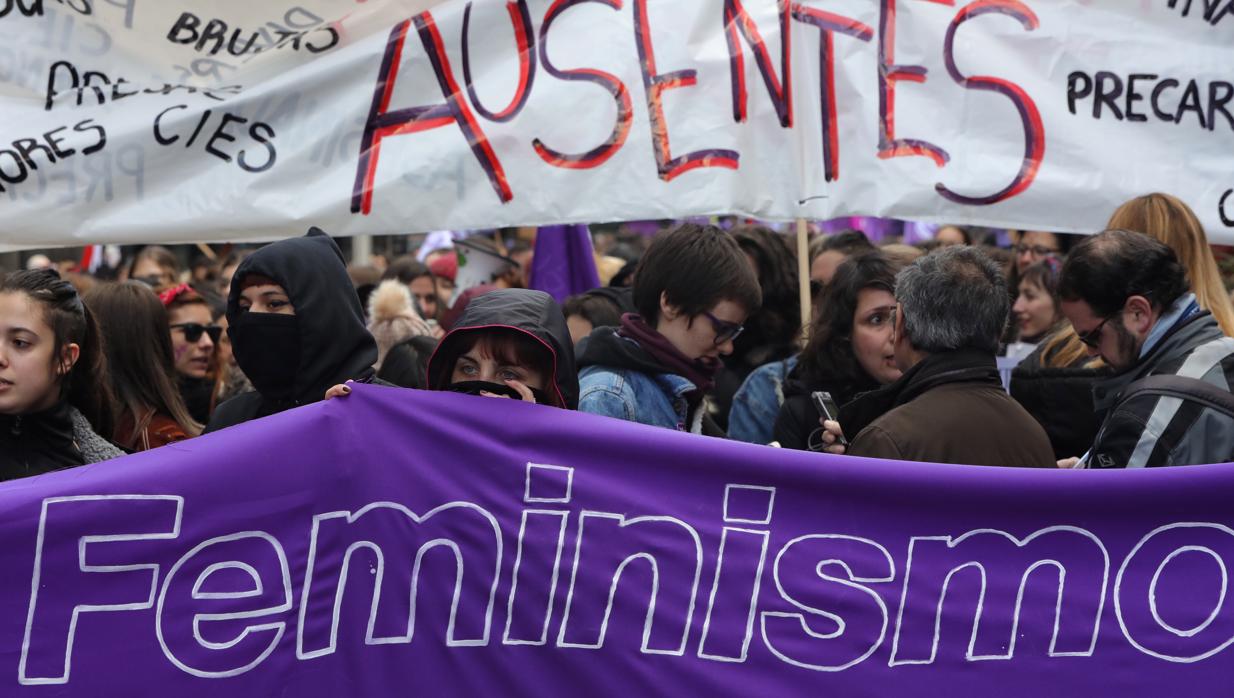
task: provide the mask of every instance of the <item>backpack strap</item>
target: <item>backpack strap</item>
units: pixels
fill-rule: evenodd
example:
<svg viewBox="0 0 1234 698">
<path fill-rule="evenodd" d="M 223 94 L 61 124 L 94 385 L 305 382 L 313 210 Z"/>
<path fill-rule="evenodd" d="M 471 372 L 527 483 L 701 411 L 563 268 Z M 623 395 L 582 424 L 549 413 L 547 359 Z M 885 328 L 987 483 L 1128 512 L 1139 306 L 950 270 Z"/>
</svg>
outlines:
<svg viewBox="0 0 1234 698">
<path fill-rule="evenodd" d="M 1153 375 L 1131 383 L 1123 393 L 1119 402 L 1124 403 L 1138 395 L 1150 393 L 1172 396 L 1200 403 L 1234 418 L 1234 393 L 1202 380 L 1178 375 Z"/>
</svg>

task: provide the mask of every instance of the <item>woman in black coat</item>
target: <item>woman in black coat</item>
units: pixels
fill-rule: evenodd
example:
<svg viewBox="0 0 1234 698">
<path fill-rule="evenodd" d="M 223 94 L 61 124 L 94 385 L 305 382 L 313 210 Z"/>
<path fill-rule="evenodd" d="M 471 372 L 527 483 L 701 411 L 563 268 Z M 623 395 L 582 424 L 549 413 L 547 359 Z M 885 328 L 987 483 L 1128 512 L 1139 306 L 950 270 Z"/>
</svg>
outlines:
<svg viewBox="0 0 1234 698">
<path fill-rule="evenodd" d="M 836 404 L 841 406 L 860 394 L 897 380 L 902 375 L 894 361 L 892 334 L 895 307 L 894 290 L 896 265 L 881 252 L 873 251 L 851 257 L 843 262 L 819 299 L 820 311 L 811 328 L 808 344 L 800 355 L 798 364 L 784 384 L 785 398 L 773 430 L 774 439 L 783 447 L 801 450 L 820 450 L 820 416 L 811 399 L 811 392 L 829 391 Z"/>
</svg>

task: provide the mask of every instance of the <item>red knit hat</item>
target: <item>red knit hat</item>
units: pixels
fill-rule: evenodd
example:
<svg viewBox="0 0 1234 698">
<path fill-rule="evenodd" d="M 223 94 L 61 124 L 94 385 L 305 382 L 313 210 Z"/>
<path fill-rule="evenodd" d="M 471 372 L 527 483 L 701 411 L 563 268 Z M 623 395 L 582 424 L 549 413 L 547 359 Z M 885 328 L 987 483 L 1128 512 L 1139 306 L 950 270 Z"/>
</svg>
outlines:
<svg viewBox="0 0 1234 698">
<path fill-rule="evenodd" d="M 457 255 L 451 252 L 439 256 L 431 261 L 428 266 L 430 271 L 434 276 L 454 282 L 456 278 L 458 269 Z"/>
</svg>

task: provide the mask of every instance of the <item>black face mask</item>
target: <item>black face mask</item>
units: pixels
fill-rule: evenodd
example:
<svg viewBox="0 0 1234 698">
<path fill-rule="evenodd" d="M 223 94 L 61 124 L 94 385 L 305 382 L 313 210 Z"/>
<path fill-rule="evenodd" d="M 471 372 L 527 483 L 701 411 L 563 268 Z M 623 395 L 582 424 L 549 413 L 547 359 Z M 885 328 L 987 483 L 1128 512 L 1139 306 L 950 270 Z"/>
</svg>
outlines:
<svg viewBox="0 0 1234 698">
<path fill-rule="evenodd" d="M 483 381 L 460 381 L 447 386 L 448 391 L 474 395 L 479 395 L 483 392 L 509 397 L 518 400 L 522 400 L 522 396 L 514 388 L 507 385 Z M 534 388 L 530 388 L 537 404 L 552 404 L 547 395 L 541 390 Z"/>
<path fill-rule="evenodd" d="M 259 393 L 266 398 L 279 401 L 292 400 L 295 396 L 296 380 L 300 363 L 300 338 L 296 316 L 271 313 L 243 312 L 228 329 L 237 363 Z"/>
</svg>

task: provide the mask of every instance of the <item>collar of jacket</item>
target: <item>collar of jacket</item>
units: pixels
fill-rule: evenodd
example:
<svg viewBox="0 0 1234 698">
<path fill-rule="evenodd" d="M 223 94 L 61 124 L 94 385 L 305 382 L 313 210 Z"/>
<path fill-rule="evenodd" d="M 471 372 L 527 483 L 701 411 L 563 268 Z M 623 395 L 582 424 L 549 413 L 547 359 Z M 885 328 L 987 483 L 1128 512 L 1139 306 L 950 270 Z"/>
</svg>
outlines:
<svg viewBox="0 0 1234 698">
<path fill-rule="evenodd" d="M 675 399 L 684 399 L 688 400 L 698 389 L 694 383 L 685 377 L 671 373 L 658 373 L 652 375 L 653 380 L 668 394 Z"/>
<path fill-rule="evenodd" d="M 61 401 L 49 409 L 41 412 L 22 415 L 0 415 L 0 431 L 4 435 L 18 438 L 30 434 L 36 434 L 35 438 L 67 443 L 71 443 L 74 437 L 72 413 L 68 401 Z"/>
<path fill-rule="evenodd" d="M 1002 387 L 994 355 L 988 351 L 966 348 L 930 355 L 904 373 L 900 379 L 879 389 L 859 395 L 840 410 L 840 420 L 846 435 L 850 441 L 867 426 L 880 417 L 895 408 L 909 402 L 927 391 L 945 384 L 958 383 L 974 383 Z"/>
<path fill-rule="evenodd" d="M 1094 408 L 1098 411 L 1108 410 L 1115 404 L 1125 388 L 1133 382 L 1149 375 L 1164 363 L 1181 357 L 1200 345 L 1222 337 L 1223 333 L 1210 312 L 1203 311 L 1175 324 L 1148 353 L 1129 369 L 1106 380 L 1095 383 L 1093 389 Z"/>
</svg>

